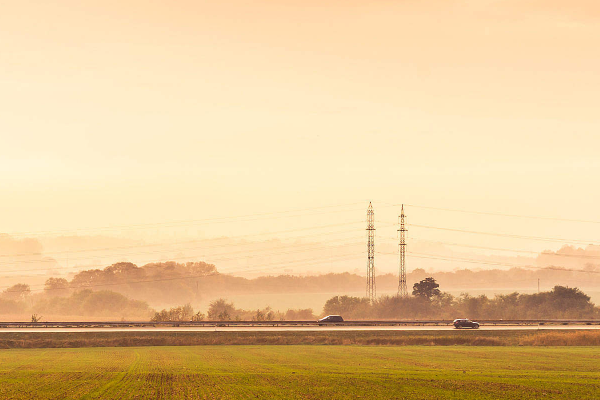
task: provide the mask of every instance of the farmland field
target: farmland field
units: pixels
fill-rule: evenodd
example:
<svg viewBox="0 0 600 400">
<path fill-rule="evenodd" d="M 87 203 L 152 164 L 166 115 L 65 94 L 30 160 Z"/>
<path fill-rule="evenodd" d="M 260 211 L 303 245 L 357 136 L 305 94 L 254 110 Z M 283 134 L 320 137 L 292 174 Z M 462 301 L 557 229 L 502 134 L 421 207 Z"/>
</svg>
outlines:
<svg viewBox="0 0 600 400">
<path fill-rule="evenodd" d="M 224 398 L 332 398 L 499 399 L 577 398 L 582 399 L 600 398 L 600 347 L 521 347 L 513 346 L 491 347 L 456 346 L 444 347 L 422 346 L 235 346 L 109 347 L 49 349 L 0 349 L 0 399 L 109 399 L 156 398 L 167 399 Z"/>
</svg>

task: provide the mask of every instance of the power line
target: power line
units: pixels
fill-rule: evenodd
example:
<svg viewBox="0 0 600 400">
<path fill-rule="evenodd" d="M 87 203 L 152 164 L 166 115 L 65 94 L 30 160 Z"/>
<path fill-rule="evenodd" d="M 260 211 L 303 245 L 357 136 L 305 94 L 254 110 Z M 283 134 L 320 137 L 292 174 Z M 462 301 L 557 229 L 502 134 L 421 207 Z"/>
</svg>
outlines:
<svg viewBox="0 0 600 400">
<path fill-rule="evenodd" d="M 600 274 L 600 270 L 586 270 L 558 267 L 545 267 L 527 266 L 502 262 L 490 262 L 468 258 L 452 257 L 440 256 L 433 254 L 408 252 L 412 257 L 426 259 L 432 259 L 437 260 L 470 263 L 482 265 L 503 266 L 526 269 L 550 270 L 574 272 L 591 273 Z M 395 253 L 379 253 L 390 255 Z"/>
<path fill-rule="evenodd" d="M 551 257 L 555 256 L 562 257 L 583 258 L 588 259 L 600 259 L 600 256 L 588 255 L 568 254 L 542 251 L 542 252 L 527 250 L 502 248 L 481 246 L 469 245 L 457 243 L 450 242 L 438 241 L 413 237 L 411 238 L 419 241 L 428 242 L 453 246 L 469 248 L 488 250 L 502 251 L 520 253 L 535 254 L 539 256 L 547 256 Z"/>
<path fill-rule="evenodd" d="M 195 258 L 203 258 L 207 264 L 222 261 L 227 261 L 241 259 L 245 259 L 261 257 L 269 257 L 284 254 L 292 254 L 315 250 L 324 249 L 322 243 L 334 243 L 343 241 L 338 245 L 332 247 L 335 248 L 357 245 L 361 243 L 357 241 L 350 241 L 346 238 L 334 240 L 318 243 L 307 243 L 303 245 L 290 244 L 273 249 L 255 249 L 232 251 L 228 251 L 224 253 L 219 253 L 206 255 L 204 251 L 200 254 L 197 253 L 178 257 L 169 257 L 168 261 L 179 260 L 187 260 Z M 76 270 L 80 271 L 94 267 L 107 267 L 113 264 L 101 263 L 103 264 L 92 264 L 69 267 L 50 267 L 30 269 L 6 270 L 0 271 L 4 273 L 15 272 L 29 272 L 53 270 Z M 260 253 L 242 257 L 217 257 L 224 255 L 230 256 L 237 254 Z M 155 252 L 143 253 L 144 254 L 155 254 Z M 148 262 L 144 264 L 150 264 L 153 262 Z M 119 261 L 123 263 L 128 261 Z"/>
<path fill-rule="evenodd" d="M 200 257 L 204 259 L 208 262 L 225 261 L 236 259 L 232 257 L 218 258 L 213 257 L 225 254 L 229 255 L 241 253 L 245 254 L 247 253 L 264 252 L 264 253 L 246 257 L 247 258 L 266 257 L 276 255 L 296 253 L 298 251 L 268 252 L 268 249 L 260 249 L 238 250 L 240 251 L 212 254 L 206 255 L 207 249 L 210 249 L 233 246 L 227 243 L 202 248 L 202 254 L 189 255 L 180 257 L 169 257 L 169 260 L 187 260 Z M 55 266 L 48 266 L 40 268 L 11 270 L 1 270 L 0 273 L 31 272 L 54 270 L 59 270 L 63 271 L 68 270 L 80 271 L 85 268 L 102 267 L 108 267 L 106 262 L 101 264 L 94 264 L 80 265 L 71 267 Z M 300 246 L 300 252 L 320 249 L 324 245 L 350 239 L 342 238 L 324 241 L 320 241 L 315 243 L 307 243 L 300 245 L 293 243 L 281 246 L 282 249 L 291 248 L 297 249 Z M 154 251 L 139 253 L 132 253 L 116 255 L 114 254 L 103 256 L 103 258 L 122 256 L 136 256 L 161 253 L 165 250 Z M 331 235 L 332 233 L 347 232 L 347 230 L 339 230 L 316 234 L 318 235 Z M 296 240 L 301 238 L 314 237 L 315 233 L 308 235 L 296 236 L 292 238 Z M 41 263 L 44 261 L 28 260 L 20 260 L 21 263 Z M 344 242 L 336 247 L 358 244 L 358 242 Z M 194 249 L 194 248 L 181 248 L 173 249 L 170 251 L 180 251 Z"/>
<path fill-rule="evenodd" d="M 425 206 L 410 204 L 405 205 L 416 208 L 444 211 L 453 212 L 473 214 L 482 215 L 499 216 L 503 217 L 522 218 L 528 219 L 549 220 L 553 221 L 574 222 L 600 224 L 600 221 L 579 219 L 574 219 L 555 217 L 535 216 L 527 215 L 511 214 L 492 212 L 472 211 L 466 210 L 437 207 Z M 394 206 L 399 206 L 399 204 L 394 204 Z"/>
<path fill-rule="evenodd" d="M 260 257 L 267 257 L 285 254 L 292 254 L 314 250 L 318 250 L 323 248 L 323 244 L 349 240 L 344 238 L 335 240 L 319 242 L 320 243 L 307 243 L 303 245 L 291 244 L 283 246 L 277 250 L 292 248 L 292 251 L 281 251 L 271 252 L 267 249 L 257 249 L 230 251 L 223 253 L 210 254 L 207 257 L 204 252 L 200 255 L 196 254 L 178 257 L 169 257 L 169 260 L 182 260 L 202 257 L 212 263 L 216 261 L 227 261 L 240 258 L 236 257 L 214 258 L 223 255 L 245 254 L 258 252 L 259 254 L 252 255 L 243 257 L 244 259 Z M 30 269 L 6 270 L 0 271 L 3 273 L 26 272 L 31 272 L 53 270 L 82 270 L 82 268 L 103 267 L 111 266 L 104 263 L 100 264 L 83 265 L 68 267 L 49 267 Z M 352 242 L 343 242 L 334 247 L 357 245 L 361 242 L 354 241 Z M 149 252 L 145 253 L 138 253 L 134 255 L 142 255 L 161 253 L 159 252 Z M 187 249 L 177 249 L 177 251 L 182 251 Z M 193 247 L 186 250 L 194 249 Z"/>
<path fill-rule="evenodd" d="M 312 243 L 310 247 L 306 247 L 299 250 L 295 250 L 295 246 L 291 245 L 285 247 L 294 247 L 294 249 L 285 251 L 270 252 L 248 256 L 243 258 L 237 257 L 221 257 L 215 258 L 214 256 L 204 257 L 207 264 L 222 261 L 226 261 L 242 259 L 248 260 L 253 258 L 264 257 L 279 256 L 287 254 L 295 254 L 300 252 L 304 252 L 320 248 L 320 244 L 318 244 L 316 248 Z M 340 257 L 340 254 L 321 257 L 311 258 L 285 262 L 286 261 L 280 261 L 264 264 L 262 265 L 279 265 L 283 264 L 288 265 L 306 261 L 323 259 L 331 261 L 335 261 L 335 258 Z M 106 267 L 111 266 L 104 264 L 97 264 L 93 265 L 88 265 L 70 268 L 77 268 L 79 272 L 88 271 L 93 267 Z M 200 256 L 196 254 L 179 257 L 170 257 L 166 262 L 180 260 L 189 260 Z M 356 241 L 354 242 L 344 242 L 335 247 L 338 248 L 360 244 L 362 242 Z M 220 272 L 225 273 L 246 272 L 246 269 L 231 270 L 223 269 Z M 242 250 L 243 251 L 222 253 L 228 255 L 239 253 L 246 253 L 246 251 Z M 6 272 L 26 272 L 26 270 L 16 270 L 14 271 L 3 271 Z M 49 269 L 47 268 L 43 269 L 37 269 L 34 271 L 41 271 Z M 151 262 L 146 264 L 153 264 Z M 258 249 L 260 252 L 262 249 Z M 4 286 L 5 288 L 9 286 Z"/>
<path fill-rule="evenodd" d="M 431 229 L 455 232 L 460 232 L 464 233 L 484 235 L 513 238 L 534 240 L 552 242 L 588 244 L 596 245 L 600 245 L 600 243 L 596 242 L 573 239 L 556 238 L 533 236 L 517 235 L 513 234 L 499 233 L 475 231 L 460 229 L 440 227 L 431 226 L 427 225 L 411 224 L 412 227 Z"/>
<path fill-rule="evenodd" d="M 182 251 L 190 248 L 175 248 L 173 249 L 162 249 L 154 251 L 127 253 L 115 253 L 101 256 L 104 258 L 110 257 L 131 256 L 153 254 L 169 251 Z M 296 240 L 304 238 L 326 235 L 330 235 L 338 233 L 348 233 L 348 229 L 339 230 L 313 234 L 296 236 L 287 239 L 292 239 Z M 198 239 L 200 240 L 185 241 L 183 242 L 167 244 L 166 246 L 178 246 L 184 244 L 196 244 L 220 239 Z M 220 243 L 222 244 L 210 245 L 211 246 L 203 245 L 202 250 L 231 246 L 234 244 L 228 243 Z M 33 263 L 33 264 L 43 262 L 43 260 L 14 260 L 9 262 L 10 264 Z M 142 247 L 160 247 L 166 245 L 158 244 L 148 244 L 150 245 L 136 246 L 123 246 L 122 249 Z M 243 237 L 256 236 L 258 235 L 240 235 L 227 237 L 224 239 L 238 239 Z M 92 258 L 98 258 L 97 254 L 96 256 L 73 258 L 68 258 L 71 260 L 84 260 Z M 60 252 L 64 254 L 78 253 L 75 251 L 73 252 Z M 292 231 L 302 231 L 307 229 L 302 228 Z M 282 231 L 280 232 L 291 232 L 292 230 Z M 265 242 L 256 242 L 253 244 L 259 244 Z M 347 224 L 335 224 L 338 225 L 345 225 Z M 349 223 L 348 225 L 354 224 L 356 223 Z M 88 251 L 80 251 L 84 253 Z M 239 246 L 239 244 L 234 245 Z"/>
<path fill-rule="evenodd" d="M 343 226 L 347 226 L 362 223 L 362 221 L 357 221 L 353 222 L 347 222 L 334 224 L 322 225 L 307 227 L 276 231 L 270 231 L 258 233 L 213 238 L 203 239 L 196 239 L 187 241 L 164 244 L 148 244 L 111 247 L 88 249 L 84 249 L 69 251 L 47 252 L 41 253 L 44 255 L 50 255 L 67 254 L 91 252 L 138 248 L 165 246 L 171 246 L 183 244 L 198 243 L 214 240 L 231 239 L 237 239 L 258 236 L 281 234 L 304 231 L 315 229 L 315 230 L 325 228 Z M 21 253 L 19 254 L 2 254 L 0 257 L 12 257 L 31 256 L 36 254 L 26 253 Z M 314 236 L 319 234 L 306 235 L 309 236 Z M 347 230 L 342 231 L 347 233 Z M 389 224 L 391 227 L 393 224 Z"/>
<path fill-rule="evenodd" d="M 355 205 L 362 204 L 362 202 L 349 203 L 308 208 L 283 211 L 251 214 L 225 217 L 216 217 L 212 218 L 184 220 L 165 222 L 141 224 L 118 225 L 99 227 L 83 228 L 67 230 L 41 231 L 17 232 L 8 233 L 12 236 L 37 236 L 53 234 L 60 234 L 77 232 L 96 231 L 119 229 L 140 229 L 162 227 L 182 226 L 188 224 L 206 223 L 229 222 L 230 220 L 268 216 L 276 216 L 276 218 L 298 217 L 298 215 L 285 216 L 280 214 L 286 214 L 307 211 L 320 210 L 334 208 L 347 207 Z M 354 208 L 349 210 L 339 210 L 324 212 L 325 213 L 332 213 L 353 211 L 358 209 Z M 248 220 L 253 221 L 261 218 Z M 313 213 L 316 215 L 322 213 Z"/>
</svg>

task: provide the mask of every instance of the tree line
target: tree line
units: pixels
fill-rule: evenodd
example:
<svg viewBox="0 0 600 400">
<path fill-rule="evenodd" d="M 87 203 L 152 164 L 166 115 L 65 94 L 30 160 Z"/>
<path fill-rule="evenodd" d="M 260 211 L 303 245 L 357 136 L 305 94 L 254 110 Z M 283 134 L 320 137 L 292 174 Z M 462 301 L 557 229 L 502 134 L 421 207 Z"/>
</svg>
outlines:
<svg viewBox="0 0 600 400">
<path fill-rule="evenodd" d="M 127 262 L 119 262 L 101 269 L 91 269 L 78 272 L 71 280 L 61 277 L 51 277 L 46 280 L 44 287 L 44 294 L 49 297 L 64 297 L 82 289 L 103 290 L 110 290 L 138 300 L 145 301 L 154 306 L 170 306 L 189 303 L 196 303 L 204 299 L 244 294 L 335 292 L 339 293 L 362 292 L 364 288 L 364 276 L 348 273 L 332 273 L 315 276 L 294 276 L 290 275 L 264 276 L 251 279 L 219 273 L 214 265 L 203 262 L 191 262 L 179 263 L 171 261 L 167 262 L 150 263 L 140 266 Z M 524 269 L 473 271 L 469 270 L 429 273 L 422 269 L 416 269 L 406 275 L 409 283 L 419 282 L 427 277 L 432 277 L 444 287 L 450 287 L 454 290 L 485 288 L 535 288 L 538 276 L 543 275 L 543 284 L 548 285 L 552 282 L 573 286 L 600 285 L 600 274 L 588 274 L 554 268 L 533 271 Z M 386 292 L 397 288 L 397 276 L 392 274 L 377 275 L 377 288 Z M 18 293 L 21 289 L 13 287 L 12 292 Z M 590 271 L 597 267 L 590 265 Z"/>
<path fill-rule="evenodd" d="M 43 292 L 33 293 L 28 284 L 18 283 L 0 293 L 0 314 L 21 315 L 28 313 L 37 313 L 51 315 L 104 316 L 145 319 L 156 314 L 151 306 L 171 306 L 179 304 L 194 304 L 208 297 L 213 298 L 237 294 L 334 292 L 340 293 L 362 291 L 364 287 L 364 277 L 348 273 L 301 277 L 288 275 L 266 276 L 250 279 L 219 273 L 214 265 L 202 262 L 179 263 L 171 261 L 138 266 L 128 262 L 116 263 L 105 268 L 80 271 L 70 280 L 53 276 L 46 280 Z M 564 286 L 555 286 L 551 291 L 532 295 L 515 293 L 493 297 L 464 295 L 456 296 L 441 292 L 423 297 L 417 293 L 407 298 L 383 297 L 371 304 L 361 297 L 337 296 L 327 301 L 324 314 L 339 313 L 349 318 L 405 318 L 469 316 L 475 318 L 555 318 L 588 317 L 597 315 L 597 310 L 582 291 Z M 429 280 L 456 289 L 455 285 L 444 283 L 459 280 L 463 282 L 484 282 L 489 286 L 491 282 L 501 282 L 500 276 L 526 276 L 533 281 L 540 272 L 517 269 L 508 271 L 492 270 L 475 272 L 467 270 L 441 273 L 430 276 L 423 270 L 418 269 L 408 274 L 409 282 L 417 278 L 416 287 Z M 243 310 L 218 303 L 212 308 L 221 310 L 216 314 L 207 312 L 206 318 L 237 318 L 312 319 L 315 313 L 299 310 L 278 311 L 270 310 Z M 378 287 L 384 289 L 397 286 L 397 277 L 388 273 L 377 277 Z M 572 271 L 550 269 L 543 271 L 546 281 L 563 274 L 573 274 Z"/>
<path fill-rule="evenodd" d="M 297 276 L 289 275 L 263 276 L 251 279 L 219 273 L 215 265 L 203 262 L 193 262 L 179 263 L 171 261 L 167 262 L 148 263 L 142 266 L 127 262 L 120 262 L 101 269 L 92 269 L 79 272 L 70 280 L 58 277 L 49 278 L 45 285 L 45 292 L 50 296 L 65 296 L 72 292 L 86 288 L 99 288 L 108 289 L 156 305 L 174 305 L 197 302 L 203 299 L 243 294 L 335 292 L 341 293 L 360 292 L 364 291 L 364 277 L 357 274 L 347 273 L 331 273 L 314 276 Z M 531 289 L 537 286 L 538 277 L 543 276 L 542 284 L 549 286 L 555 282 L 563 285 L 576 286 L 600 286 L 600 274 L 583 273 L 554 267 L 540 270 L 532 270 L 517 268 L 506 270 L 497 269 L 476 271 L 466 269 L 449 272 L 428 272 L 422 269 L 415 269 L 407 274 L 407 279 L 410 284 L 418 282 L 428 277 L 433 277 L 441 286 L 457 290 L 465 290 L 481 288 L 526 288 Z M 388 292 L 397 288 L 397 275 L 391 274 L 377 275 L 377 288 Z M 594 272 L 598 267 L 590 265 L 588 270 Z"/>
<path fill-rule="evenodd" d="M 464 293 L 456 297 L 439 290 L 439 285 L 431 276 L 413 285 L 412 295 L 407 297 L 395 296 L 383 296 L 372 302 L 366 298 L 347 296 L 334 296 L 325 303 L 323 314 L 338 314 L 348 319 L 452 319 L 464 317 L 474 319 L 575 319 L 600 318 L 600 309 L 590 301 L 590 297 L 577 288 L 558 286 L 549 291 L 532 294 L 521 294 L 517 292 L 504 295 L 495 295 L 492 299 L 484 295 L 474 296 Z"/>
</svg>

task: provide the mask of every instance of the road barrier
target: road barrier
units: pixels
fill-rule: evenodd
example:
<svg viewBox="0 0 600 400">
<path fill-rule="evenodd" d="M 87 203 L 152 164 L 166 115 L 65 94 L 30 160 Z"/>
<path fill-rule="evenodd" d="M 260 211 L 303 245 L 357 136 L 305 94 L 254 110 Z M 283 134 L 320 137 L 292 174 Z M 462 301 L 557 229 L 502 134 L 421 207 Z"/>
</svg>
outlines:
<svg viewBox="0 0 600 400">
<path fill-rule="evenodd" d="M 452 326 L 453 320 L 350 320 L 336 323 L 312 321 L 172 321 L 162 322 L 140 321 L 59 321 L 31 322 L 22 321 L 0 322 L 0 329 L 5 328 L 87 328 L 162 327 L 234 327 L 238 326 L 249 327 L 263 327 L 267 326 L 280 327 L 284 326 L 293 327 L 331 326 Z M 481 326 L 490 325 L 500 326 L 505 325 L 511 325 L 515 326 L 522 325 L 600 325 L 600 320 L 554 319 L 514 319 L 510 320 L 497 319 L 493 320 L 478 320 Z"/>
</svg>

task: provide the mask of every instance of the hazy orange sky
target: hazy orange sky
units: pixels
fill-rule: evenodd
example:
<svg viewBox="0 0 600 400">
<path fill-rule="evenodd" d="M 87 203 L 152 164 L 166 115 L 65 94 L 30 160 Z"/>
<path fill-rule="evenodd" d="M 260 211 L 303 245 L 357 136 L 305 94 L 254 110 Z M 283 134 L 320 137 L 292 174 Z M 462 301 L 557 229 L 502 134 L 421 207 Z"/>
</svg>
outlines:
<svg viewBox="0 0 600 400">
<path fill-rule="evenodd" d="M 362 202 L 352 213 L 319 215 L 306 219 L 193 227 L 199 235 L 230 235 L 363 219 L 369 200 L 375 204 L 376 222 L 395 223 L 399 203 L 600 221 L 600 158 L 600 4 L 596 1 L 520 0 L 410 1 L 65 1 L 0 1 L 0 232 L 68 231 L 82 228 L 198 219 Z M 600 241 L 597 224 L 566 224 L 524 219 L 495 219 L 413 209 L 410 222 L 448 227 Z M 451 233 L 410 230 L 418 237 L 455 238 Z M 560 244 L 514 243 L 516 248 L 558 248 Z"/>
</svg>

